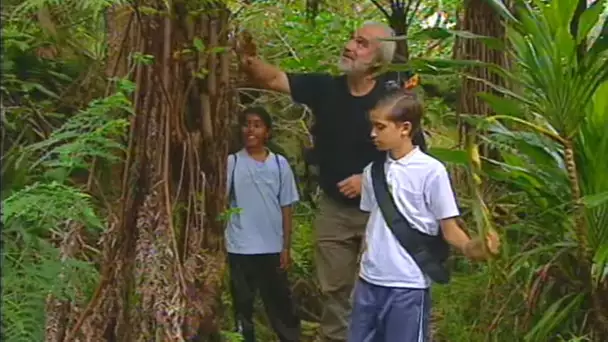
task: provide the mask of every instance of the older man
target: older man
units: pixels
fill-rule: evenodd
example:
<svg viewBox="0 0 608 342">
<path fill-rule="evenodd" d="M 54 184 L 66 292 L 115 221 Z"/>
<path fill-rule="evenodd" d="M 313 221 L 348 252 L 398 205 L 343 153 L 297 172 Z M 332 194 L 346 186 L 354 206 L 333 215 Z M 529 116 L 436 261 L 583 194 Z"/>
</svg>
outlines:
<svg viewBox="0 0 608 342">
<path fill-rule="evenodd" d="M 347 326 L 351 308 L 350 297 L 356 276 L 358 259 L 368 215 L 359 209 L 361 185 L 361 174 L 365 166 L 377 158 L 383 158 L 384 154 L 376 150 L 370 138 L 371 125 L 368 119 L 368 111 L 392 88 L 399 86 L 399 81 L 384 75 L 373 77 L 380 67 L 391 62 L 395 51 L 395 42 L 380 39 L 394 36 L 393 30 L 385 24 L 368 22 L 361 26 L 352 36 L 345 47 L 339 61 L 339 68 L 344 74 L 339 76 L 321 73 L 287 73 L 245 52 L 241 52 L 241 63 L 248 76 L 258 87 L 289 94 L 295 102 L 309 106 L 315 117 L 315 152 L 319 167 L 319 182 L 324 194 L 319 204 L 320 209 L 315 224 L 315 242 L 317 274 L 324 297 L 324 307 L 321 322 L 321 336 L 323 341 L 346 341 Z M 424 144 L 424 139 L 420 136 L 414 140 L 419 144 Z"/>
</svg>

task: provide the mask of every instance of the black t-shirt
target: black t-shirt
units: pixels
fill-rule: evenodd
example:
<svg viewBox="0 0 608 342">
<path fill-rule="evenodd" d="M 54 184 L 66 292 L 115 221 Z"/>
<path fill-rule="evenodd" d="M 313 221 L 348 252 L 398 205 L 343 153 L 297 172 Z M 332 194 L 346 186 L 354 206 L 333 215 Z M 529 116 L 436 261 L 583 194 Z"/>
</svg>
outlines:
<svg viewBox="0 0 608 342">
<path fill-rule="evenodd" d="M 352 175 L 362 173 L 363 169 L 371 162 L 385 157 L 385 153 L 377 150 L 370 136 L 372 127 L 368 117 L 369 112 L 388 91 L 399 85 L 400 81 L 395 74 L 382 75 L 378 77 L 375 87 L 367 95 L 358 97 L 351 94 L 347 85 L 345 76 L 335 76 L 319 73 L 288 74 L 288 78 L 293 101 L 299 103 L 307 105 L 311 110 L 315 117 L 314 137 L 315 141 L 315 151 L 319 167 L 319 185 L 328 196 L 345 204 L 359 207 L 360 198 L 349 199 L 341 194 L 338 188 L 337 183 Z M 425 147 L 423 134 L 414 137 L 414 144 Z"/>
</svg>

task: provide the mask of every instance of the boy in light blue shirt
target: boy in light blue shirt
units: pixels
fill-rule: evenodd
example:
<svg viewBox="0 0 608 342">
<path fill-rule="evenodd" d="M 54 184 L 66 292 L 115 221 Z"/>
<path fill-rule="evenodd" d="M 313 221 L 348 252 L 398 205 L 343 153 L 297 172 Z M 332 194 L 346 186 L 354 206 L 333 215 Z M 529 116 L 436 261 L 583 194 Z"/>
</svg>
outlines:
<svg viewBox="0 0 608 342">
<path fill-rule="evenodd" d="M 231 288 L 237 329 L 243 336 L 245 342 L 255 342 L 253 311 L 255 295 L 259 291 L 272 327 L 277 334 L 281 342 L 298 342 L 300 335 L 300 322 L 295 311 L 286 272 L 290 263 L 290 254 L 292 223 L 292 206 L 299 198 L 293 173 L 286 159 L 282 156 L 272 152 L 265 146 L 271 134 L 272 122 L 270 115 L 262 108 L 247 108 L 239 117 L 244 148 L 228 157 L 227 168 L 228 175 L 227 186 L 231 208 L 240 208 L 237 212 L 231 215 L 225 234 L 231 282 Z"/>
</svg>

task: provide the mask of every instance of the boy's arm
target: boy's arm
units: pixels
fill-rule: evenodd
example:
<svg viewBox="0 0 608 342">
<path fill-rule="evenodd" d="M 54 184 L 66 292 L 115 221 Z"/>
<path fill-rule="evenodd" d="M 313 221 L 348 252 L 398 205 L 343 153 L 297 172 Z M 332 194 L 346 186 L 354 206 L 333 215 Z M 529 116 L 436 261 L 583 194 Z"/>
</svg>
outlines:
<svg viewBox="0 0 608 342">
<path fill-rule="evenodd" d="M 470 240 L 469 236 L 461 229 L 456 220 L 460 215 L 447 171 L 444 167 L 436 169 L 434 173 L 430 175 L 425 184 L 426 188 L 426 193 L 428 194 L 427 201 L 431 211 L 436 219 L 440 221 L 440 228 L 446 241 L 452 246 L 463 252 L 466 245 Z"/>
<path fill-rule="evenodd" d="M 360 210 L 367 212 L 371 212 L 373 208 L 374 200 L 375 202 L 372 183 L 371 185 L 370 168 L 369 164 L 362 173 L 361 178 L 361 191 Z"/>
<path fill-rule="evenodd" d="M 293 204 L 299 201 L 299 195 L 298 193 L 294 175 L 288 162 L 284 157 L 280 156 L 279 159 L 279 163 L 281 163 L 281 176 L 283 180 L 279 195 L 279 205 L 281 205 L 283 233 L 283 249 L 289 250 L 291 246 L 291 241 L 293 222 Z"/>
<path fill-rule="evenodd" d="M 371 177 L 371 164 L 364 168 L 361 177 L 361 189 L 360 210 L 369 213 L 373 210 L 375 199 Z M 361 248 L 358 255 L 357 262 L 361 261 L 363 254 L 367 249 L 367 239 L 366 234 L 364 234 Z"/>
<path fill-rule="evenodd" d="M 292 226 L 293 222 L 292 218 L 293 214 L 292 215 L 293 210 L 291 205 L 287 206 L 281 207 L 282 216 L 283 238 L 283 250 L 290 250 L 291 246 Z"/>
<path fill-rule="evenodd" d="M 234 173 L 236 153 L 232 155 L 229 155 L 227 159 L 226 170 L 227 174 L 226 181 L 226 194 L 229 194 L 232 189 L 231 188 L 231 184 L 232 186 L 233 182 L 232 178 Z"/>
<path fill-rule="evenodd" d="M 291 262 L 290 254 L 293 220 L 293 204 L 299 200 L 299 197 L 293 173 L 289 164 L 285 158 L 279 155 L 279 160 L 281 172 L 280 176 L 283 180 L 279 192 L 279 204 L 281 207 L 283 235 L 283 247 L 280 256 L 280 267 L 284 270 L 289 269 Z"/>
<path fill-rule="evenodd" d="M 440 221 L 441 229 L 445 240 L 452 246 L 460 251 L 466 255 L 466 248 L 467 244 L 471 241 L 470 237 L 464 232 L 458 224 L 455 218 L 448 218 Z"/>
<path fill-rule="evenodd" d="M 485 242 L 480 238 L 471 239 L 462 229 L 454 217 L 441 221 L 441 227 L 445 240 L 451 245 L 458 249 L 468 258 L 472 260 L 484 260 L 488 258 L 485 245 L 486 243 L 491 254 L 497 254 L 500 243 L 497 235 L 491 232 L 487 237 Z"/>
<path fill-rule="evenodd" d="M 445 240 L 452 246 L 459 250 L 467 257 L 473 260 L 482 260 L 487 258 L 483 239 L 471 239 L 458 223 L 456 218 L 460 216 L 447 171 L 444 167 L 436 171 L 427 182 L 429 197 L 429 203 L 431 210 L 435 216 L 440 222 L 440 226 Z M 492 242 L 497 249 L 499 244 L 497 236 L 489 236 L 487 241 Z"/>
</svg>

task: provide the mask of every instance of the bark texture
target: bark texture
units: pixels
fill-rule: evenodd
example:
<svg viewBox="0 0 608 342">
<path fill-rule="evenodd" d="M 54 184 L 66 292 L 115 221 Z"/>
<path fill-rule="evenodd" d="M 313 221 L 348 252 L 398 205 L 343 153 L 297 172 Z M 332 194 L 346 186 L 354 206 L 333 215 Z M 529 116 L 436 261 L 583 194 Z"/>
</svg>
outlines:
<svg viewBox="0 0 608 342">
<path fill-rule="evenodd" d="M 488 104 L 476 95 L 480 92 L 492 92 L 491 88 L 485 83 L 477 80 L 485 80 L 495 85 L 504 86 L 504 80 L 497 74 L 485 68 L 473 68 L 468 72 L 476 79 L 464 78 L 460 94 L 458 110 L 458 114 L 477 115 L 490 115 L 492 111 Z M 501 18 L 485 0 L 466 0 L 464 8 L 464 13 L 457 29 L 470 32 L 479 35 L 493 37 L 505 40 L 505 28 Z M 455 58 L 466 60 L 473 60 L 492 63 L 505 67 L 508 61 L 506 55 L 503 51 L 491 49 L 478 39 L 457 39 L 454 52 Z M 471 129 L 463 120 L 459 120 L 460 144 L 464 145 L 467 135 Z M 487 151 L 481 150 L 482 155 L 487 155 Z"/>
<path fill-rule="evenodd" d="M 103 252 L 100 283 L 90 302 L 72 315 L 70 320 L 62 319 L 66 326 L 60 338 L 48 338 L 49 341 L 168 341 L 205 340 L 219 330 L 218 309 L 224 270 L 223 225 L 217 218 L 225 209 L 225 167 L 232 113 L 236 110 L 235 82 L 236 70 L 233 60 L 229 11 L 223 2 L 215 1 L 196 2 L 192 1 L 164 1 L 144 0 L 133 6 L 112 7 L 107 16 L 109 45 L 107 76 L 128 77 L 137 84 L 133 98 L 134 108 L 124 165 L 114 176 L 121 189 L 115 213 L 110 215 L 108 228 L 100 242 Z M 49 317 L 56 321 L 55 311 L 65 317 L 66 306 L 49 301 Z"/>
</svg>

